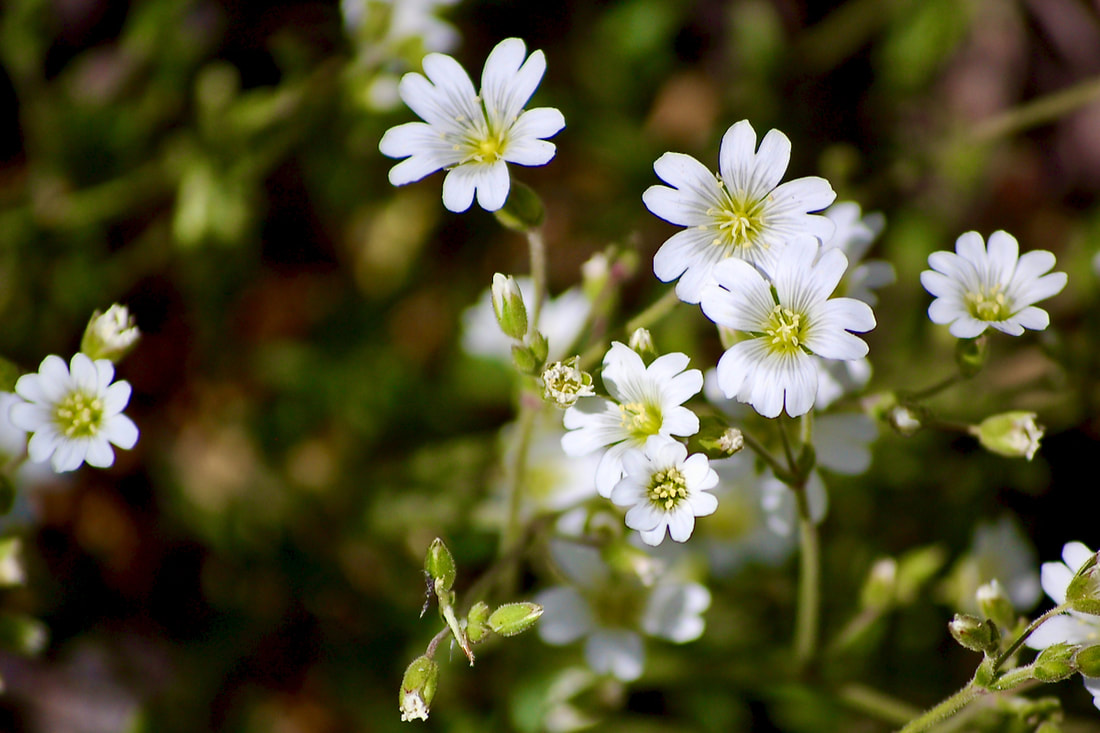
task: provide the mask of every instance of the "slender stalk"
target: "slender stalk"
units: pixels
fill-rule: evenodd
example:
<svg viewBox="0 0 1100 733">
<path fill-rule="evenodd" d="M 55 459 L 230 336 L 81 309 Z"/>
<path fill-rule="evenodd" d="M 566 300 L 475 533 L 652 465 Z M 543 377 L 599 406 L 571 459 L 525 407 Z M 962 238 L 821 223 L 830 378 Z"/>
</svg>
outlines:
<svg viewBox="0 0 1100 733">
<path fill-rule="evenodd" d="M 996 673 L 999 669 L 1023 644 L 1030 635 L 1044 623 L 1050 619 L 1067 611 L 1065 604 L 1054 607 L 1035 619 L 1007 649 L 995 658 L 992 664 L 992 672 Z"/>
<path fill-rule="evenodd" d="M 920 710 L 915 708 L 907 703 L 872 688 L 856 683 L 849 683 L 840 688 L 837 692 L 840 701 L 852 708 L 882 721 L 902 726 L 920 714 Z"/>
<path fill-rule="evenodd" d="M 795 660 L 800 669 L 805 669 L 816 655 L 820 617 L 820 548 L 817 528 L 810 516 L 809 507 L 804 486 L 798 486 L 795 490 L 799 516 L 800 558 L 797 610 L 794 647 Z"/>
<path fill-rule="evenodd" d="M 529 330 L 533 332 L 538 326 L 542 308 L 546 298 L 547 284 L 547 270 L 545 241 L 541 229 L 534 228 L 527 230 L 527 235 L 529 254 L 529 261 L 535 301 L 532 308 L 529 319 Z"/>
<path fill-rule="evenodd" d="M 936 724 L 950 717 L 955 714 L 983 693 L 983 689 L 972 679 L 966 686 L 910 721 L 897 733 L 916 733 L 927 730 Z"/>
<path fill-rule="evenodd" d="M 919 391 L 902 393 L 903 398 L 908 401 L 920 401 L 932 397 L 959 382 L 963 380 L 962 374 L 956 373 L 941 381 Z"/>
<path fill-rule="evenodd" d="M 783 472 L 785 469 L 779 462 L 757 439 L 747 432 L 742 431 L 742 436 L 746 446 L 764 460 L 773 471 Z"/>
<path fill-rule="evenodd" d="M 660 320 L 673 310 L 680 301 L 674 289 L 670 289 L 660 298 L 628 322 L 625 329 L 627 334 L 631 334 L 639 328 L 647 328 Z"/>
<path fill-rule="evenodd" d="M 986 141 L 1005 136 L 1053 121 L 1100 98 L 1100 78 L 1092 78 L 1060 91 L 1041 97 L 1023 105 L 986 120 L 972 127 L 965 135 L 969 144 Z"/>
</svg>

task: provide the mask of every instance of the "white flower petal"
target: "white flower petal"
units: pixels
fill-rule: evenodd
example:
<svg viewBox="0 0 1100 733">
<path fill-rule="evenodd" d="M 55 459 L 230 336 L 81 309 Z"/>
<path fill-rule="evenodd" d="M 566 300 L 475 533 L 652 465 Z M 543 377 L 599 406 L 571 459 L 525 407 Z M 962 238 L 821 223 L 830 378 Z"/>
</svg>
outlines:
<svg viewBox="0 0 1100 733">
<path fill-rule="evenodd" d="M 571 643 L 591 633 L 595 626 L 589 605 L 575 588 L 567 586 L 555 586 L 540 592 L 535 598 L 535 602 L 543 607 L 543 613 L 537 626 L 539 636 L 545 642 L 552 645 L 562 645 Z"/>
<path fill-rule="evenodd" d="M 590 635 L 585 643 L 585 657 L 591 669 L 598 673 L 609 673 L 621 681 L 630 682 L 640 677 L 644 666 L 644 649 L 641 637 L 632 631 L 616 629 L 601 629 Z"/>
</svg>

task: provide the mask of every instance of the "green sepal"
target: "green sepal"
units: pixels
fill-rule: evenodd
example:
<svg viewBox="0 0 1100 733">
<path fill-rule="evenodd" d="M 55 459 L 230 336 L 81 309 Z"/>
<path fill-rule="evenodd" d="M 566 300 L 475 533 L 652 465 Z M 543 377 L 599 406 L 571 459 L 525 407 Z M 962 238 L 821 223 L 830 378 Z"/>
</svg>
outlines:
<svg viewBox="0 0 1100 733">
<path fill-rule="evenodd" d="M 534 190 L 522 183 L 513 179 L 510 185 L 509 195 L 503 207 L 494 213 L 499 223 L 511 230 L 521 232 L 527 232 L 540 226 L 545 218 L 545 209 L 539 196 Z"/>
<path fill-rule="evenodd" d="M 959 339 L 956 344 L 955 353 L 955 361 L 961 375 L 966 378 L 970 378 L 978 374 L 984 366 L 988 353 L 988 340 L 985 335 L 970 339 Z"/>
<path fill-rule="evenodd" d="M 452 555 L 441 538 L 436 538 L 430 545 L 426 554 L 424 569 L 434 581 L 434 589 L 438 597 L 450 590 L 456 578 L 456 566 Z"/>
<path fill-rule="evenodd" d="M 1100 567 L 1098 567 L 1098 554 L 1093 554 L 1078 570 L 1067 587 L 1065 606 L 1071 610 L 1092 615 L 1100 615 Z"/>
<path fill-rule="evenodd" d="M 467 615 L 466 628 L 466 633 L 467 637 L 471 643 L 477 643 L 483 640 L 491 630 L 488 624 L 489 612 L 489 606 L 485 603 L 479 600 L 470 610 Z"/>
<path fill-rule="evenodd" d="M 503 636 L 513 636 L 521 633 L 531 628 L 544 611 L 541 605 L 531 602 L 520 602 L 501 605 L 488 617 L 488 625 L 495 632 Z"/>
<path fill-rule="evenodd" d="M 1080 649 L 1077 653 L 1074 659 L 1076 666 L 1082 675 L 1090 677 L 1100 677 L 1100 645 L 1096 645 Z"/>
<path fill-rule="evenodd" d="M 1075 657 L 1080 647 L 1066 642 L 1061 642 L 1052 645 L 1042 650 L 1037 657 L 1032 666 L 1032 672 L 1035 679 L 1048 683 L 1057 682 L 1068 678 L 1077 672 Z"/>
</svg>

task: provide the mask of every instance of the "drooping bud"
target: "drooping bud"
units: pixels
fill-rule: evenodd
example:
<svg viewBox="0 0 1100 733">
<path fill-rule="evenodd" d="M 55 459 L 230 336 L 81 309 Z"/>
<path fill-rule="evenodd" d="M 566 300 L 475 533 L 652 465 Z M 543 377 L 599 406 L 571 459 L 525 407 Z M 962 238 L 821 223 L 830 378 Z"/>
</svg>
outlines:
<svg viewBox="0 0 1100 733">
<path fill-rule="evenodd" d="M 592 375 L 577 368 L 579 357 L 573 356 L 566 360 L 553 363 L 544 370 L 540 379 L 543 389 L 543 395 L 545 399 L 560 408 L 565 409 L 573 405 L 582 397 L 595 395 Z"/>
<path fill-rule="evenodd" d="M 1040 652 L 1033 665 L 1032 673 L 1036 680 L 1049 683 L 1061 681 L 1073 675 L 1077 670 L 1077 665 L 1074 658 L 1080 647 L 1066 642 L 1060 642 L 1047 647 Z"/>
<path fill-rule="evenodd" d="M 493 631 L 503 636 L 512 636 L 522 633 L 531 627 L 543 613 L 543 607 L 531 601 L 505 604 L 497 608 L 488 618 L 488 626 Z"/>
<path fill-rule="evenodd" d="M 1077 571 L 1067 587 L 1065 604 L 1070 610 L 1093 615 L 1100 615 L 1100 566 L 1098 562 L 1100 558 L 1100 552 L 1091 556 Z"/>
<path fill-rule="evenodd" d="M 975 651 L 980 651 L 988 655 L 995 654 L 1000 647 L 1000 636 L 994 623 L 988 620 L 984 621 L 973 616 L 965 614 L 955 614 L 954 618 L 948 625 L 949 631 L 955 640 L 965 648 Z"/>
<path fill-rule="evenodd" d="M 125 306 L 114 304 L 105 313 L 97 310 L 93 314 L 86 328 L 82 339 L 80 351 L 88 355 L 93 361 L 100 358 L 116 363 L 132 349 L 140 336 L 140 332 L 135 324 L 134 319 Z"/>
<path fill-rule="evenodd" d="M 433 580 L 435 593 L 440 596 L 451 590 L 456 576 L 456 568 L 454 560 L 449 550 L 440 538 L 436 538 L 430 545 L 426 554 L 424 569 Z"/>
<path fill-rule="evenodd" d="M 1017 613 L 999 581 L 995 579 L 977 588 L 976 597 L 979 608 L 984 616 L 992 620 L 1002 628 L 1010 629 L 1015 625 Z"/>
<path fill-rule="evenodd" d="M 404 674 L 399 697 L 399 706 L 402 721 L 427 720 L 431 702 L 434 697 L 438 681 L 439 668 L 437 663 L 428 656 L 419 656 L 409 665 Z"/>
<path fill-rule="evenodd" d="M 983 447 L 991 452 L 1008 457 L 1025 457 L 1030 461 L 1039 447 L 1040 440 L 1044 434 L 1044 429 L 1035 422 L 1036 413 L 1022 411 L 1012 411 L 989 417 L 976 426 L 970 426 L 969 432 L 977 438 Z"/>
<path fill-rule="evenodd" d="M 523 339 L 527 333 L 528 325 L 527 312 L 523 297 L 518 284 L 512 276 L 506 276 L 500 273 L 494 273 L 491 289 L 492 305 L 499 325 L 504 333 L 511 338 L 518 340 Z"/>
<path fill-rule="evenodd" d="M 484 639 L 491 630 L 488 624 L 489 612 L 489 608 L 487 604 L 482 601 L 478 601 L 470 610 L 467 615 L 466 630 L 466 635 L 471 643 L 477 643 Z"/>
</svg>

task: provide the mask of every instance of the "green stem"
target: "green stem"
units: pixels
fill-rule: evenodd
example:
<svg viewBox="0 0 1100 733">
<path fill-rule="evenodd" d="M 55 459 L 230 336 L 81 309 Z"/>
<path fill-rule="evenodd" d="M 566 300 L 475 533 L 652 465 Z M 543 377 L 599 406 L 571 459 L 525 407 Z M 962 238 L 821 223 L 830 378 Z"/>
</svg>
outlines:
<svg viewBox="0 0 1100 733">
<path fill-rule="evenodd" d="M 794 647 L 795 660 L 800 669 L 805 669 L 813 659 L 816 653 L 820 616 L 820 549 L 817 528 L 810 516 L 809 508 L 804 485 L 794 488 L 798 507 L 800 542 L 800 564 L 797 611 Z"/>
<path fill-rule="evenodd" d="M 1100 98 L 1100 78 L 1092 78 L 1063 90 L 1044 96 L 973 126 L 965 135 L 968 144 L 987 141 L 1041 125 L 1055 120 Z"/>
<path fill-rule="evenodd" d="M 885 722 L 897 725 L 903 725 L 917 716 L 921 711 L 906 703 L 881 692 L 857 683 L 849 683 L 840 688 L 837 692 L 838 698 L 845 704 L 854 709 Z"/>
<path fill-rule="evenodd" d="M 1066 612 L 1066 607 L 1064 604 L 1055 607 L 1046 612 L 1032 622 L 1011 645 L 992 662 L 992 672 L 995 674 L 1002 665 L 1017 651 L 1036 629 L 1051 618 Z"/>
<path fill-rule="evenodd" d="M 747 432 L 743 430 L 742 435 L 745 445 L 759 457 L 766 462 L 773 472 L 782 473 L 786 470 L 779 462 L 757 439 Z"/>
<path fill-rule="evenodd" d="M 963 380 L 962 374 L 956 373 L 945 379 L 924 389 L 914 392 L 905 392 L 900 395 L 904 401 L 908 401 L 917 402 L 932 397 L 953 385 Z"/>
<path fill-rule="evenodd" d="M 535 299 L 529 320 L 529 330 L 533 332 L 538 326 L 543 304 L 546 298 L 547 283 L 547 271 L 545 242 L 541 229 L 533 228 L 527 231 L 531 275 Z"/>
<path fill-rule="evenodd" d="M 910 721 L 897 733 L 916 733 L 927 730 L 936 724 L 954 715 L 985 691 L 973 679 L 960 690 Z"/>
</svg>

